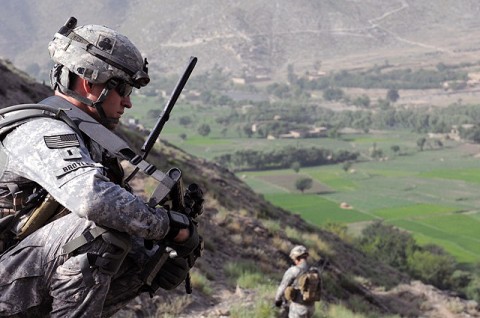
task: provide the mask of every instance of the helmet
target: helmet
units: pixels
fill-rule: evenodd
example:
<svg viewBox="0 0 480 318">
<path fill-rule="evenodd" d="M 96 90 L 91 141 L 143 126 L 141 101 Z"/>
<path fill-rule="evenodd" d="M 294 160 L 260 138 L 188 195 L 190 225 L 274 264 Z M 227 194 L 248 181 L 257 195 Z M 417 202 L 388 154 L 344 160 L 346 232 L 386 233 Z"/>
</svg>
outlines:
<svg viewBox="0 0 480 318">
<path fill-rule="evenodd" d="M 85 79 L 89 82 L 95 84 L 107 83 L 111 78 L 121 82 L 125 82 L 137 88 L 147 85 L 150 80 L 148 74 L 147 61 L 143 59 L 141 53 L 127 37 L 115 31 L 104 26 L 96 25 L 88 25 L 76 27 L 76 19 L 72 17 L 67 22 L 54 36 L 48 47 L 51 58 L 57 65 L 61 65 L 70 71 Z"/>
<path fill-rule="evenodd" d="M 98 25 L 88 25 L 76 27 L 77 19 L 72 16 L 54 36 L 48 47 L 50 55 L 55 64 L 50 74 L 52 88 L 72 97 L 85 104 L 96 108 L 103 124 L 116 123 L 118 119 L 106 117 L 102 104 L 111 90 L 116 89 L 121 96 L 128 96 L 131 92 L 133 87 L 139 88 L 148 84 L 150 80 L 147 67 L 147 59 L 143 60 L 141 54 L 128 38 L 107 27 Z M 75 74 L 93 84 L 106 84 L 102 92 L 95 102 L 69 88 L 70 74 Z"/>
<path fill-rule="evenodd" d="M 293 248 L 292 249 L 289 256 L 292 260 L 296 260 L 299 257 L 304 255 L 307 256 L 309 255 L 307 250 L 305 246 L 301 245 L 298 245 Z"/>
</svg>

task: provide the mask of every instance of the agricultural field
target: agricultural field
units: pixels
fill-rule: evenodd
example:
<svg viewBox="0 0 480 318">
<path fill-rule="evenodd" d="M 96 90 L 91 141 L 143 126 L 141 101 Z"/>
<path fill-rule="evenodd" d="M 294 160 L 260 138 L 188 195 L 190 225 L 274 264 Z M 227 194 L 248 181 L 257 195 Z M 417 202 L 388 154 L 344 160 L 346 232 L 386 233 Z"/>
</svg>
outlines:
<svg viewBox="0 0 480 318">
<path fill-rule="evenodd" d="M 239 129 L 232 126 L 222 132 L 222 128 L 209 114 L 228 113 L 228 107 L 204 108 L 179 101 L 162 134 L 162 138 L 197 156 L 210 160 L 220 155 L 246 149 L 269 151 L 287 146 L 324 148 L 334 150 L 359 151 L 360 161 L 353 164 L 346 172 L 342 164 L 303 168 L 296 172 L 292 169 L 249 172 L 237 172 L 238 176 L 257 192 L 276 205 L 300 215 L 312 224 L 323 226 L 330 222 L 346 224 L 355 236 L 371 221 L 380 219 L 411 232 L 419 243 L 440 245 L 457 258 L 459 262 L 472 263 L 480 261 L 480 174 L 480 146 L 445 140 L 441 148 L 428 138 L 423 151 L 418 150 L 417 139 L 426 136 L 404 131 L 372 131 L 367 134 L 342 134 L 341 138 L 284 139 L 270 140 L 255 138 L 247 138 L 238 133 Z M 150 109 L 163 109 L 164 104 L 137 97 L 136 103 L 143 104 L 134 111 L 134 117 L 144 122 Z M 302 193 L 296 189 L 295 183 L 300 176 L 313 179 L 313 187 Z M 195 128 L 200 123 L 209 124 L 212 129 L 208 136 L 199 136 Z M 193 119 L 191 126 L 181 126 L 178 119 L 187 115 Z M 372 149 L 382 150 L 382 158 L 371 158 Z M 154 117 L 145 126 L 154 125 Z M 399 151 L 392 151 L 394 145 L 399 147 Z M 186 134 L 186 138 L 181 138 L 181 134 Z"/>
<path fill-rule="evenodd" d="M 380 161 L 367 161 L 354 164 L 349 171 L 344 171 L 341 165 L 305 168 L 296 173 L 292 170 L 260 172 L 244 172 L 240 175 L 253 189 L 275 204 L 300 215 L 311 223 L 321 226 L 331 222 L 347 224 L 355 235 L 370 221 L 379 219 L 411 232 L 417 241 L 421 244 L 433 243 L 441 246 L 457 258 L 458 262 L 472 263 L 480 261 L 480 164 L 479 160 L 473 155 L 471 146 L 452 143 L 444 149 L 420 151 Z M 314 181 L 314 186 L 303 194 L 295 189 L 295 180 L 301 177 L 311 177 Z M 286 185 L 286 176 L 290 176 L 290 186 Z"/>
</svg>

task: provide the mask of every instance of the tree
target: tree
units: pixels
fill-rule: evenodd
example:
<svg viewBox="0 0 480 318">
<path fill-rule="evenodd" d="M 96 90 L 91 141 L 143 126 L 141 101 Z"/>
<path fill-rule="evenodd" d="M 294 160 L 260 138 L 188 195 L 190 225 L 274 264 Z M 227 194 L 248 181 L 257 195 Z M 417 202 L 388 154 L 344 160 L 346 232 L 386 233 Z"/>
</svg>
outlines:
<svg viewBox="0 0 480 318">
<path fill-rule="evenodd" d="M 183 116 L 179 118 L 179 124 L 183 126 L 188 126 L 192 121 L 191 117 L 187 116 Z"/>
<path fill-rule="evenodd" d="M 362 232 L 362 236 L 360 239 L 359 244 L 364 252 L 387 264 L 403 270 L 407 269 L 407 259 L 415 248 L 416 244 L 411 234 L 400 230 L 391 225 L 384 225 L 381 221 L 377 221 L 366 227 Z"/>
<path fill-rule="evenodd" d="M 393 88 L 390 88 L 387 92 L 387 97 L 386 95 L 387 100 L 391 101 L 392 102 L 396 102 L 400 97 L 400 96 L 397 89 Z"/>
<path fill-rule="evenodd" d="M 297 173 L 300 171 L 301 165 L 298 161 L 296 161 L 291 164 L 291 168 Z"/>
<path fill-rule="evenodd" d="M 351 161 L 347 161 L 343 163 L 342 168 L 345 172 L 348 172 L 350 169 L 352 165 L 352 162 Z"/>
<path fill-rule="evenodd" d="M 395 153 L 393 154 L 397 154 L 400 150 L 400 146 L 396 145 L 392 145 L 391 148 L 391 150 Z"/>
<path fill-rule="evenodd" d="M 451 277 L 455 269 L 455 262 L 453 257 L 444 253 L 437 253 L 429 251 L 425 249 L 414 251 L 408 258 L 408 264 L 409 272 L 415 277 L 440 288 L 449 288 Z"/>
<path fill-rule="evenodd" d="M 367 108 L 370 106 L 370 98 L 366 95 L 362 95 L 353 100 L 353 104 L 356 106 L 360 107 Z"/>
<path fill-rule="evenodd" d="M 297 190 L 301 191 L 302 193 L 306 190 L 311 188 L 313 183 L 313 181 L 311 178 L 303 177 L 305 178 L 301 178 L 297 179 L 295 185 Z"/>
<path fill-rule="evenodd" d="M 376 143 L 373 143 L 373 144 L 370 150 L 370 156 L 375 159 L 379 159 L 383 157 L 383 151 L 380 149 L 378 149 Z"/>
<path fill-rule="evenodd" d="M 344 93 L 342 89 L 336 88 L 327 88 L 323 93 L 323 98 L 328 101 L 336 101 L 340 100 L 344 97 Z"/>
<path fill-rule="evenodd" d="M 203 124 L 198 127 L 197 132 L 202 136 L 208 136 L 210 134 L 211 130 L 210 126 L 207 124 Z"/>
<path fill-rule="evenodd" d="M 386 110 L 390 108 L 390 106 L 391 106 L 389 101 L 384 99 L 379 99 L 378 102 L 378 107 L 383 110 Z"/>
<path fill-rule="evenodd" d="M 252 130 L 252 126 L 250 124 L 246 124 L 243 128 L 243 131 L 245 135 L 247 135 L 248 138 L 251 138 L 254 132 Z"/>
<path fill-rule="evenodd" d="M 419 147 L 420 151 L 423 151 L 426 141 L 426 138 L 424 137 L 422 137 L 418 139 L 417 142 L 417 146 Z"/>
</svg>

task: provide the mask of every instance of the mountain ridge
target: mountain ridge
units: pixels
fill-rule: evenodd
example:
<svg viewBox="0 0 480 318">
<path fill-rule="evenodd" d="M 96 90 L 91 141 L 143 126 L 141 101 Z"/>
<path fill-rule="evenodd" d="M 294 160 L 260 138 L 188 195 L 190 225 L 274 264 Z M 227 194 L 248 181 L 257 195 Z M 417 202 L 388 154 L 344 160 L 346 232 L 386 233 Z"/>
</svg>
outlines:
<svg viewBox="0 0 480 318">
<path fill-rule="evenodd" d="M 288 65 L 294 65 L 299 72 L 310 71 L 320 63 L 323 70 L 344 69 L 382 64 L 387 60 L 392 64 L 417 65 L 434 65 L 439 62 L 464 60 L 469 61 L 476 60 L 480 46 L 480 24 L 476 18 L 480 10 L 480 5 L 474 0 L 455 1 L 451 0 L 414 2 L 406 0 L 368 1 L 347 0 L 329 1 L 304 0 L 294 4 L 286 0 L 278 0 L 265 3 L 253 0 L 240 2 L 212 0 L 172 2 L 110 1 L 100 3 L 90 0 L 80 3 L 61 3 L 47 0 L 37 7 L 25 0 L 4 4 L 0 16 L 0 54 L 12 61 L 23 69 L 31 69 L 35 62 L 42 70 L 48 70 L 49 62 L 46 47 L 52 36 L 71 15 L 76 16 L 80 25 L 91 23 L 104 24 L 126 34 L 148 56 L 153 72 L 174 72 L 189 55 L 199 56 L 198 70 L 204 71 L 218 65 L 238 76 L 246 74 L 265 75 L 284 79 Z M 59 14 L 51 15 L 54 8 Z"/>
</svg>

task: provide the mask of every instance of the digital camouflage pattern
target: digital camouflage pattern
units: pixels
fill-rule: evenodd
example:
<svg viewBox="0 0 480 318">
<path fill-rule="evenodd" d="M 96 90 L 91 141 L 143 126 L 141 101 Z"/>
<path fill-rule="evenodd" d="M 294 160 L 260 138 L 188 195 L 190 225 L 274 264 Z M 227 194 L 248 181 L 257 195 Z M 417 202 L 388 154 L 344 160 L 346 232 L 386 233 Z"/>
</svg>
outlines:
<svg viewBox="0 0 480 318">
<path fill-rule="evenodd" d="M 69 241 L 94 226 L 93 222 L 80 218 L 74 214 L 70 214 L 45 226 L 22 241 L 14 248 L 0 257 L 0 316 L 8 316 L 16 313 L 20 317 L 107 317 L 119 310 L 127 302 L 139 294 L 139 290 L 143 283 L 139 277 L 142 267 L 148 259 L 148 254 L 141 244 L 141 240 L 134 241 L 133 248 L 120 270 L 113 278 L 97 269 L 93 270 L 92 274 L 95 284 L 92 288 L 87 288 L 83 282 L 81 263 L 86 260 L 87 253 L 97 253 L 101 254 L 114 248 L 101 240 L 96 240 L 90 244 L 81 248 L 74 257 L 68 257 L 62 250 L 62 246 Z"/>
<path fill-rule="evenodd" d="M 4 177 L 13 178 L 19 176 L 35 182 L 40 185 L 68 210 L 101 226 L 105 226 L 123 232 L 146 239 L 159 240 L 165 236 L 169 229 L 169 219 L 163 209 L 154 210 L 148 207 L 141 199 L 122 188 L 105 177 L 105 167 L 92 160 L 87 148 L 81 139 L 79 147 L 52 149 L 48 148 L 44 137 L 76 134 L 70 127 L 61 121 L 47 118 L 42 118 L 23 124 L 7 135 L 3 142 L 3 147 L 9 158 L 5 171 L 9 173 L 0 178 L 0 183 L 7 183 Z"/>
<path fill-rule="evenodd" d="M 52 59 L 57 64 L 64 65 L 67 69 L 92 83 L 106 83 L 109 79 L 114 78 L 120 79 L 138 88 L 147 84 L 149 80 L 148 76 L 144 71 L 145 63 L 140 52 L 127 37 L 107 27 L 98 25 L 86 25 L 75 28 L 68 36 L 58 33 L 55 34 L 53 39 L 49 44 L 48 48 Z M 103 58 L 96 57 L 100 54 Z"/>
<path fill-rule="evenodd" d="M 46 225 L 27 237 L 14 247 L 0 256 L 0 316 L 31 317 L 108 317 L 138 295 L 143 284 L 139 275 L 152 252 L 143 248 L 143 239 L 160 240 L 169 232 L 169 218 L 163 209 L 151 209 L 140 199 L 106 178 L 107 167 L 93 160 L 83 140 L 78 136 L 78 144 L 72 141 L 71 135 L 75 133 L 69 126 L 60 121 L 48 118 L 41 118 L 23 124 L 7 135 L 0 148 L 8 157 L 4 162 L 5 173 L 0 177 L 0 183 L 4 184 L 14 180 L 31 180 L 45 188 L 55 199 L 72 213 Z M 82 263 L 87 261 L 87 253 L 100 254 L 115 248 L 99 238 L 75 251 L 75 255 L 66 255 L 62 249 L 65 244 L 97 225 L 104 226 L 130 235 L 122 234 L 132 241 L 133 247 L 120 269 L 113 277 L 97 269 L 92 270 L 94 285 L 88 288 L 85 284 L 81 270 Z M 70 135 L 66 138 L 45 138 L 45 137 Z"/>
<path fill-rule="evenodd" d="M 307 262 L 302 262 L 300 265 L 292 266 L 285 272 L 281 282 L 277 289 L 275 297 L 275 301 L 279 301 L 284 299 L 284 293 L 286 288 L 294 283 L 296 278 L 309 269 Z M 295 299 L 289 303 L 289 309 L 288 318 L 308 318 L 313 317 L 315 307 L 314 304 L 305 304 L 299 299 Z"/>
</svg>

